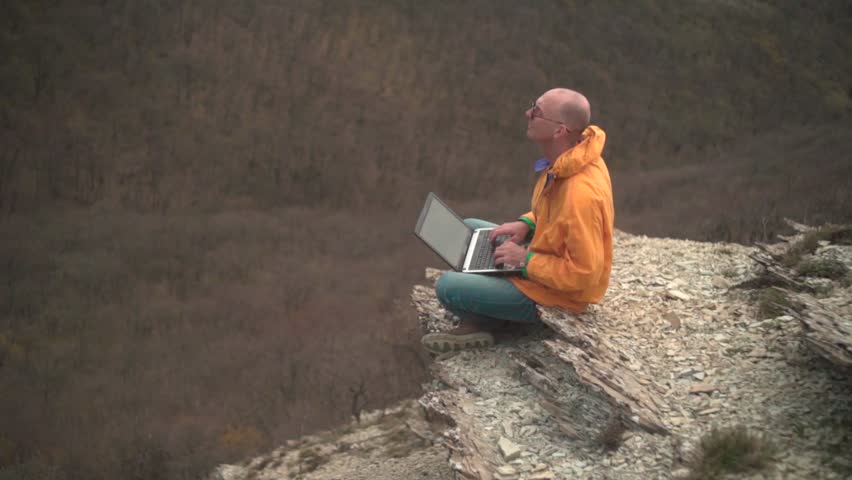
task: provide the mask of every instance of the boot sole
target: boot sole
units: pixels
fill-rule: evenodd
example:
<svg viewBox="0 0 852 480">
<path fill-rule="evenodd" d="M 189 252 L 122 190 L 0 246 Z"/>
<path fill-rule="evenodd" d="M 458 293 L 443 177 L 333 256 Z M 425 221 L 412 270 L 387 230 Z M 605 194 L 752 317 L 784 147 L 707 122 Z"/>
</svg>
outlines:
<svg viewBox="0 0 852 480">
<path fill-rule="evenodd" d="M 467 349 L 484 348 L 494 345 L 494 340 L 492 335 L 487 333 L 478 332 L 464 335 L 455 335 L 443 333 L 434 333 L 426 335 L 420 340 L 425 349 L 434 354 L 440 354 Z"/>
</svg>

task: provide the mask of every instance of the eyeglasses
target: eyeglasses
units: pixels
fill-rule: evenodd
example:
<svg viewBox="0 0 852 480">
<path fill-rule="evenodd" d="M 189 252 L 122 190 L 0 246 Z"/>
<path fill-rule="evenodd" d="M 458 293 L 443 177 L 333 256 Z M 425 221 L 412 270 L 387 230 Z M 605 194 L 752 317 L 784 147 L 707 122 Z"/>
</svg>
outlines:
<svg viewBox="0 0 852 480">
<path fill-rule="evenodd" d="M 531 107 L 527 111 L 527 115 L 529 119 L 536 118 L 540 118 L 547 121 L 557 124 L 565 126 L 567 130 L 567 126 L 564 122 L 545 117 L 540 107 L 538 106 L 536 101 L 533 101 Z"/>
</svg>

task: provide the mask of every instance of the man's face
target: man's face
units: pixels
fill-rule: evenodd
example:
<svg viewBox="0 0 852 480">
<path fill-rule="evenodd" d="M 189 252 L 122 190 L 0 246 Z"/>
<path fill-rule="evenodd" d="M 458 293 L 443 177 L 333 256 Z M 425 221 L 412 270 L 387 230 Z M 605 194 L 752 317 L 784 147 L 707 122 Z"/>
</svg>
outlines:
<svg viewBox="0 0 852 480">
<path fill-rule="evenodd" d="M 555 100 L 552 96 L 546 93 L 540 97 L 527 109 L 525 113 L 527 120 L 527 129 L 526 133 L 528 138 L 537 143 L 546 143 L 551 141 L 555 135 L 563 126 L 559 117 Z"/>
</svg>

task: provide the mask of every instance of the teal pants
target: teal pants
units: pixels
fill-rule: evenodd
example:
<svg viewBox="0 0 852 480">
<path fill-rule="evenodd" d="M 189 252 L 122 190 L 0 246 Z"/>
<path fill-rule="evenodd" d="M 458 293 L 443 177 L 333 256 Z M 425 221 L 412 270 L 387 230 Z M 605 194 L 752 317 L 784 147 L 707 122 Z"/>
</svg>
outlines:
<svg viewBox="0 0 852 480">
<path fill-rule="evenodd" d="M 464 319 L 484 321 L 495 320 L 504 320 L 520 322 L 534 322 L 538 319 L 536 304 L 519 290 L 508 279 L 498 276 L 452 272 L 447 272 L 442 275 L 436 284 L 437 297 L 446 310 Z M 465 219 L 465 224 L 474 229 L 481 228 L 496 227 L 496 224 L 477 219 Z"/>
</svg>

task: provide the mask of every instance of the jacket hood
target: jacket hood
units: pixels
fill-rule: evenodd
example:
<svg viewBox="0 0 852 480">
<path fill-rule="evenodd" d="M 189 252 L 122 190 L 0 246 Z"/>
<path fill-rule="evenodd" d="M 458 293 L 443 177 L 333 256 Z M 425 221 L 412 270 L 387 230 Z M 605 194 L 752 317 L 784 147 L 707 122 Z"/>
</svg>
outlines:
<svg viewBox="0 0 852 480">
<path fill-rule="evenodd" d="M 583 132 L 582 136 L 583 138 L 579 144 L 561 154 L 550 169 L 550 171 L 556 174 L 557 178 L 566 178 L 572 176 L 600 157 L 605 144 L 606 134 L 602 129 L 593 125 L 589 125 Z"/>
</svg>

